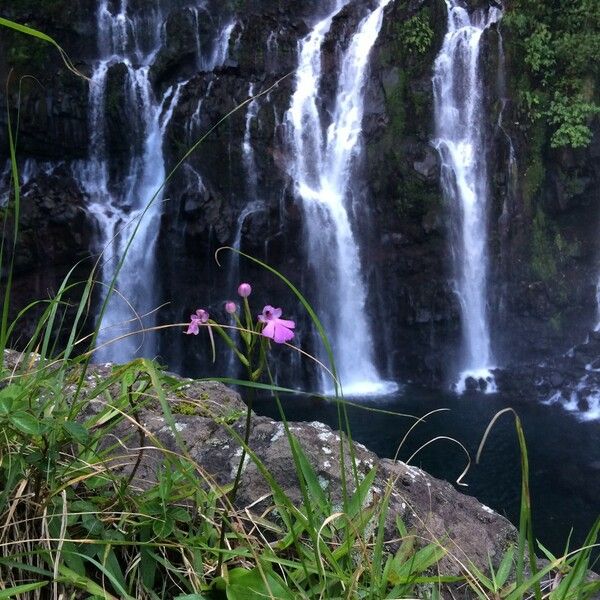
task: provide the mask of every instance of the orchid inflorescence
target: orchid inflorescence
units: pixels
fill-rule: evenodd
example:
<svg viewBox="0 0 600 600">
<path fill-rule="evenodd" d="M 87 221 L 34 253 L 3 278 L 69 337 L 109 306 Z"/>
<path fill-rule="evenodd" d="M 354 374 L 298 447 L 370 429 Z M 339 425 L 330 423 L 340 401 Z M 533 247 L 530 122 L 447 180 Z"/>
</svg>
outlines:
<svg viewBox="0 0 600 600">
<path fill-rule="evenodd" d="M 242 311 L 233 300 L 227 300 L 224 304 L 224 311 L 234 320 L 234 325 L 224 325 L 212 320 L 205 309 L 198 309 L 191 316 L 185 334 L 198 336 L 200 327 L 206 327 L 211 343 L 214 361 L 216 357 L 213 330 L 222 338 L 245 368 L 250 382 L 258 382 L 264 373 L 271 375 L 268 368 L 267 353 L 270 340 L 278 344 L 287 343 L 294 338 L 295 321 L 282 319 L 282 309 L 267 304 L 255 320 L 253 316 L 248 299 L 252 292 L 252 286 L 247 283 L 241 283 L 238 288 L 238 294 L 242 300 Z M 252 389 L 246 401 L 247 406 L 244 444 L 233 485 L 228 494 L 229 502 L 234 505 L 246 457 L 246 451 L 250 438 L 253 399 L 256 389 Z M 224 517 L 221 526 L 220 549 L 225 543 L 226 518 Z M 230 334 L 229 331 L 238 331 L 240 340 Z"/>
<path fill-rule="evenodd" d="M 258 378 L 262 371 L 264 360 L 264 344 L 261 348 L 258 368 L 254 369 L 254 359 L 257 339 L 269 339 L 278 344 L 289 342 L 294 336 L 295 322 L 287 319 L 282 319 L 282 309 L 267 304 L 254 322 L 248 299 L 252 292 L 252 286 L 247 283 L 241 283 L 238 288 L 238 294 L 242 300 L 245 324 L 242 323 L 238 314 L 238 305 L 231 300 L 226 301 L 224 307 L 226 313 L 232 316 L 245 346 L 245 351 L 240 350 L 234 340 L 225 330 L 231 327 L 225 327 L 210 319 L 209 313 L 203 309 L 199 309 L 190 316 L 190 321 L 184 334 L 193 335 L 198 335 L 201 326 L 207 327 L 212 340 L 212 330 L 214 329 L 234 352 L 239 359 L 249 370 L 254 380 Z"/>
</svg>

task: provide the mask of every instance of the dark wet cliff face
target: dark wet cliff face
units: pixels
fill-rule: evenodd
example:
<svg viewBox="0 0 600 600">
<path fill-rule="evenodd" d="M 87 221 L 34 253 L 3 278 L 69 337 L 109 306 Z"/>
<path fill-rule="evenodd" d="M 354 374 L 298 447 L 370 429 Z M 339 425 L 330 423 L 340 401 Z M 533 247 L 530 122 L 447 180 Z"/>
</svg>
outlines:
<svg viewBox="0 0 600 600">
<path fill-rule="evenodd" d="M 317 296 L 304 242 L 303 218 L 288 173 L 290 147 L 285 125 L 298 59 L 298 43 L 327 8 L 322 1 L 249 0 L 245 2 L 208 1 L 195 18 L 187 2 L 162 0 L 155 5 L 164 20 L 163 41 L 150 69 L 156 97 L 181 84 L 180 97 L 165 135 L 166 173 L 171 171 L 188 149 L 231 111 L 231 115 L 204 139 L 168 182 L 157 248 L 159 301 L 169 303 L 160 313 L 161 322 L 179 322 L 200 305 L 219 313 L 223 301 L 234 294 L 238 276 L 253 283 L 258 301 L 287 303 L 302 332 L 309 323 L 273 276 L 243 260 L 237 272 L 231 254 L 221 253 L 221 268 L 214 260 L 215 250 L 241 236 L 240 249 L 274 266 L 299 286 L 310 300 Z M 355 220 L 369 294 L 368 309 L 374 328 L 380 363 L 392 375 L 434 384 L 444 383 L 460 346 L 460 312 L 451 277 L 448 237 L 448 210 L 440 194 L 438 154 L 431 146 L 433 127 L 432 67 L 446 29 L 446 6 L 439 0 L 392 1 L 371 56 L 363 126 L 364 154 L 356 163 Z M 524 122 L 515 105 L 521 66 L 509 31 L 491 29 L 486 39 L 485 66 L 489 116 L 488 146 L 492 197 L 488 233 L 491 247 L 490 318 L 494 348 L 499 362 L 538 360 L 561 352 L 582 339 L 595 320 L 595 289 L 599 253 L 598 242 L 600 138 L 598 127 L 591 145 L 585 150 L 552 150 L 544 127 Z M 47 280 L 46 263 L 65 268 L 93 249 L 93 221 L 80 215 L 86 200 L 69 175 L 69 164 L 89 153 L 88 98 L 87 83 L 64 70 L 56 53 L 13 33 L 0 38 L 0 78 L 5 82 L 10 66 L 15 67 L 9 100 L 14 107 L 17 99 L 17 77 L 29 72 L 40 80 L 23 80 L 18 153 L 22 158 L 66 163 L 50 178 L 41 175 L 26 185 L 37 191 L 24 198 L 31 206 L 17 264 L 17 281 L 36 280 L 35 293 L 56 287 L 55 276 Z M 41 28 L 62 43 L 78 68 L 89 76 L 96 53 L 96 1 L 79 2 L 66 21 L 57 3 L 21 1 L 12 5 L 5 16 Z M 135 142 L 125 131 L 128 115 L 123 112 L 119 66 L 109 78 L 107 137 L 116 164 Z M 334 71 L 355 27 L 364 14 L 365 1 L 354 0 L 335 19 L 322 54 L 324 71 Z M 199 343 L 165 333 L 158 351 L 166 363 L 189 372 L 197 370 Z M 210 71 L 200 71 L 196 59 L 198 44 L 205 55 L 213 51 L 221 30 L 234 23 L 227 46 L 227 61 Z M 1 95 L 0 152 L 7 156 L 5 95 Z M 52 213 L 76 217 L 44 219 L 42 208 L 49 198 L 61 207 Z M 335 90 L 323 87 L 323 107 L 330 110 Z M 44 246 L 44 262 L 31 257 L 31 247 Z M 147 1 L 129 2 L 139 15 L 149 8 Z M 252 166 L 244 152 L 244 140 L 252 145 Z M 258 202 L 257 208 L 239 220 L 249 202 Z M 63 240 L 59 246 L 44 241 L 49 236 Z M 311 335 L 300 337 L 310 351 Z M 255 101 L 234 109 L 258 93 Z M 66 193 L 56 195 L 61 181 Z M 39 216 L 40 228 L 29 222 Z"/>
</svg>

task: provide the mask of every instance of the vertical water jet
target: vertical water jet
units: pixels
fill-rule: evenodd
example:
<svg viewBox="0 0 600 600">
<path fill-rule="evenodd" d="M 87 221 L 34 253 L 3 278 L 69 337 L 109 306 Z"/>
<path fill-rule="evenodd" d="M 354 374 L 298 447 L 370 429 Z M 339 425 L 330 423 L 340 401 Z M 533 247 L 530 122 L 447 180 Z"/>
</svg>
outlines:
<svg viewBox="0 0 600 600">
<path fill-rule="evenodd" d="M 136 19 L 129 16 L 127 0 L 121 0 L 117 13 L 110 12 L 108 0 L 101 0 L 98 7 L 98 49 L 100 58 L 95 64 L 89 89 L 91 141 L 89 158 L 74 165 L 74 173 L 88 196 L 88 210 L 97 220 L 99 232 L 97 246 L 102 255 L 100 276 L 101 300 L 105 298 L 110 285 L 115 277 L 115 291 L 109 299 L 102 320 L 97 343 L 96 360 L 125 362 L 137 356 L 152 356 L 155 352 L 153 336 L 147 333 L 133 334 L 140 329 L 151 329 L 155 322 L 154 316 L 155 264 L 154 247 L 158 232 L 162 193 L 157 193 L 165 177 L 162 141 L 166 118 L 160 123 L 166 103 L 175 100 L 178 91 L 168 90 L 161 102 L 156 102 L 149 78 L 150 63 L 159 46 L 162 21 L 159 10 L 149 9 L 148 18 Z M 121 160 L 125 163 L 116 170 L 111 170 L 111 154 L 107 138 L 107 89 L 110 73 L 115 66 L 124 69 L 123 96 L 126 106 L 130 131 L 122 133 L 133 137 L 132 149 Z M 124 261 L 117 275 L 118 265 L 125 256 Z"/>
<path fill-rule="evenodd" d="M 351 220 L 351 188 L 354 162 L 360 155 L 365 81 L 371 50 L 377 39 L 383 19 L 383 11 L 391 0 L 380 0 L 360 23 L 341 59 L 334 107 L 330 115 L 321 110 L 319 93 L 322 83 L 321 53 L 323 44 L 336 14 L 346 3 L 338 2 L 332 12 L 316 24 L 311 32 L 301 41 L 295 88 L 286 120 L 293 157 L 289 170 L 304 211 L 308 255 L 316 277 L 319 300 L 317 308 L 330 337 L 340 382 L 346 395 L 374 395 L 386 393 L 396 389 L 395 385 L 382 380 L 377 369 L 367 303 L 367 292 L 362 272 L 359 247 Z M 326 373 L 322 375 L 323 390 L 331 390 L 334 384 Z"/>
<path fill-rule="evenodd" d="M 460 304 L 462 331 L 462 354 L 459 374 L 455 383 L 458 393 L 464 391 L 467 379 L 483 380 L 486 392 L 496 391 L 491 370 L 494 361 L 490 332 L 487 299 L 489 260 L 488 251 L 487 218 L 489 195 L 486 138 L 486 118 L 483 79 L 481 69 L 482 36 L 485 30 L 502 18 L 502 10 L 493 6 L 478 8 L 469 13 L 459 0 L 446 0 L 448 12 L 448 29 L 440 52 L 435 62 L 433 81 L 436 135 L 434 144 L 441 157 L 441 182 L 444 195 L 450 207 L 452 222 L 452 254 L 454 265 L 455 290 Z"/>
</svg>

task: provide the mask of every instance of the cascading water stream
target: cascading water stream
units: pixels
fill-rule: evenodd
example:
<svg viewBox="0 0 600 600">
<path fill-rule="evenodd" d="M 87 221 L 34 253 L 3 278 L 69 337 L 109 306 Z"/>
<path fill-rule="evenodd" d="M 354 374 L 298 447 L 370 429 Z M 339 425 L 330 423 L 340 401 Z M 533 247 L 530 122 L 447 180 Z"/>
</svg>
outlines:
<svg viewBox="0 0 600 600">
<path fill-rule="evenodd" d="M 248 105 L 245 122 L 245 130 L 242 142 L 242 156 L 246 174 L 246 188 L 247 200 L 237 219 L 235 235 L 231 246 L 236 250 L 241 250 L 243 227 L 247 218 L 254 214 L 265 210 L 265 203 L 258 198 L 257 170 L 254 149 L 252 142 L 252 124 L 257 117 L 259 109 L 258 99 L 253 99 Z M 233 252 L 229 272 L 229 286 L 233 289 L 240 276 L 240 256 Z M 250 84 L 248 94 L 250 98 L 254 96 L 255 84 Z"/>
<path fill-rule="evenodd" d="M 218 68 L 223 66 L 229 55 L 229 48 L 231 39 L 231 35 L 237 22 L 233 21 L 223 27 L 216 39 L 210 55 L 207 57 L 202 56 L 199 34 L 198 35 L 196 44 L 198 53 L 197 60 L 198 67 L 200 71 L 211 72 Z M 198 141 L 199 134 L 198 130 L 201 124 L 202 108 L 205 99 L 209 97 L 214 85 L 214 80 L 209 82 L 204 95 L 198 102 L 196 108 L 189 121 L 186 127 L 187 141 L 190 146 Z M 185 164 L 184 171 L 188 187 L 195 190 L 197 194 L 203 195 L 206 190 L 201 174 L 199 173 L 188 164 Z M 198 27 L 198 9 L 193 9 L 196 19 L 196 24 Z M 203 3 L 199 8 L 205 8 Z"/>
<path fill-rule="evenodd" d="M 245 129 L 242 147 L 244 164 L 248 181 L 248 192 L 251 198 L 257 194 L 257 174 L 254 150 L 251 139 L 252 135 L 252 123 L 256 120 L 259 109 L 259 102 L 255 97 L 248 105 L 248 109 L 246 114 Z M 251 99 L 255 93 L 255 84 L 251 83 L 249 87 L 248 95 Z"/>
<path fill-rule="evenodd" d="M 101 0 L 98 10 L 100 60 L 96 64 L 90 81 L 90 127 L 91 131 L 90 158 L 74 166 L 74 174 L 80 181 L 89 198 L 88 211 L 95 216 L 100 230 L 99 247 L 103 250 L 101 276 L 104 297 L 115 275 L 119 262 L 126 257 L 116 279 L 115 290 L 107 304 L 97 342 L 96 359 L 124 362 L 138 355 L 154 355 L 152 336 L 131 334 L 134 330 L 153 327 L 155 255 L 154 246 L 158 233 L 161 193 L 150 203 L 165 178 L 162 141 L 167 119 L 172 113 L 168 111 L 161 123 L 161 115 L 168 100 L 173 104 L 179 91 L 168 90 L 162 102 L 155 101 L 149 78 L 149 65 L 159 45 L 162 20 L 158 10 L 149 10 L 150 19 L 135 20 L 130 17 L 126 0 L 122 0 L 117 14 L 110 13 L 107 0 Z M 137 137 L 138 150 L 134 149 L 126 159 L 124 173 L 111 178 L 109 149 L 107 144 L 106 97 L 110 68 L 118 63 L 126 67 L 125 96 L 131 131 L 122 134 Z"/>
<path fill-rule="evenodd" d="M 467 378 L 471 377 L 478 381 L 484 380 L 487 393 L 495 391 L 495 385 L 490 370 L 494 364 L 487 310 L 488 246 L 487 228 L 488 182 L 485 141 L 486 117 L 484 108 L 483 81 L 480 70 L 481 43 L 483 32 L 502 18 L 502 10 L 492 6 L 468 12 L 458 0 L 446 0 L 448 11 L 448 30 L 441 50 L 435 62 L 433 81 L 436 134 L 434 144 L 440 155 L 442 164 L 441 181 L 444 194 L 451 207 L 454 232 L 452 250 L 455 271 L 456 291 L 460 304 L 463 333 L 463 354 L 460 374 L 456 387 L 459 393 L 464 391 Z"/>
<path fill-rule="evenodd" d="M 229 46 L 231 40 L 231 36 L 236 25 L 236 21 L 232 21 L 223 28 L 216 40 L 212 53 L 207 61 L 203 61 L 202 66 L 203 70 L 210 72 L 214 71 L 216 68 L 224 65 L 228 58 Z"/>
<path fill-rule="evenodd" d="M 12 175 L 12 165 L 10 161 L 11 160 L 7 160 L 4 167 L 0 173 L 0 208 L 5 208 L 9 201 L 11 193 Z"/>
<path fill-rule="evenodd" d="M 293 155 L 290 173 L 295 182 L 296 194 L 301 200 L 305 215 L 309 258 L 315 269 L 320 300 L 319 310 L 331 339 L 339 378 L 346 395 L 375 395 L 389 393 L 397 389 L 396 385 L 381 379 L 375 365 L 374 348 L 366 306 L 367 291 L 361 271 L 359 249 L 351 224 L 348 205 L 353 161 L 360 152 L 363 110 L 363 95 L 369 56 L 381 28 L 384 9 L 391 0 L 380 0 L 377 7 L 362 20 L 341 60 L 335 105 L 329 127 L 323 129 L 319 93 L 322 78 L 321 49 L 334 17 L 346 3 L 338 1 L 334 11 L 317 23 L 310 33 L 301 43 L 295 89 L 286 118 Z M 331 390 L 334 382 L 324 373 L 322 382 L 324 390 Z"/>
<path fill-rule="evenodd" d="M 241 250 L 243 227 L 247 218 L 256 213 L 265 211 L 266 207 L 263 201 L 258 198 L 257 172 L 254 149 L 252 142 L 252 123 L 257 117 L 259 108 L 258 99 L 253 99 L 248 105 L 245 122 L 245 130 L 242 142 L 242 155 L 246 173 L 246 186 L 247 200 L 237 219 L 235 233 L 231 246 L 236 250 Z M 234 290 L 240 282 L 241 271 L 240 266 L 240 255 L 234 252 L 231 256 L 228 277 L 228 288 Z M 239 365 L 234 353 L 229 353 L 229 360 L 228 371 L 233 377 Z M 254 97 L 255 85 L 250 84 L 248 92 L 249 97 Z M 233 337 L 237 337 L 235 331 Z"/>
<path fill-rule="evenodd" d="M 105 297 L 121 260 L 126 256 L 116 279 L 115 290 L 107 304 L 97 342 L 96 360 L 125 362 L 139 355 L 152 356 L 156 353 L 153 335 L 132 335 L 136 330 L 152 328 L 155 323 L 155 243 L 158 235 L 162 198 L 160 188 L 166 176 L 163 152 L 163 141 L 167 127 L 187 80 L 169 88 L 159 102 L 155 99 L 150 80 L 150 67 L 160 47 L 163 19 L 158 6 L 145 6 L 143 12 L 133 16 L 129 13 L 127 0 L 120 0 L 116 12 L 111 12 L 109 0 L 100 0 L 97 13 L 99 59 L 94 67 L 89 91 L 91 143 L 89 159 L 74 165 L 74 175 L 81 183 L 89 199 L 88 210 L 98 221 L 99 231 L 98 248 L 103 251 L 100 277 Z M 130 130 L 122 133 L 132 138 L 132 149 L 126 157 L 121 157 L 125 169 L 113 173 L 107 137 L 107 91 L 111 68 L 121 64 L 126 70 L 124 95 Z M 198 56 L 199 69 L 211 71 L 226 60 L 230 35 L 236 23 L 229 23 L 222 29 L 208 57 Z"/>
</svg>

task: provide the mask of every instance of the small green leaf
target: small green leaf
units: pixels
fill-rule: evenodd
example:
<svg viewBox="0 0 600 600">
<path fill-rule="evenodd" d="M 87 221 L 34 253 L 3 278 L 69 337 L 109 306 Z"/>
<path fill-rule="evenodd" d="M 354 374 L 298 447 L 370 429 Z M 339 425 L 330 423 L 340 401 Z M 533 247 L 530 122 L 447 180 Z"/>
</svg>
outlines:
<svg viewBox="0 0 600 600">
<path fill-rule="evenodd" d="M 117 600 L 117 598 L 106 591 L 105 587 L 101 586 L 86 576 L 80 576 L 62 563 L 58 568 L 60 576 L 58 581 L 84 590 L 93 596 L 96 596 L 105 600 Z M 101 570 L 103 570 L 102 566 L 94 560 L 87 556 L 81 555 L 86 560 L 90 561 Z M 130 600 L 131 597 L 124 593 L 121 597 Z"/>
<path fill-rule="evenodd" d="M 173 531 L 174 527 L 174 523 L 173 519 L 168 516 L 163 520 L 158 520 L 153 523 L 153 529 L 154 533 L 157 537 L 164 538 L 168 537 Z"/>
<path fill-rule="evenodd" d="M 0 401 L 7 399 L 15 400 L 25 392 L 25 388 L 19 384 L 14 383 L 9 385 L 8 385 L 0 390 Z"/>
<path fill-rule="evenodd" d="M 23 411 L 19 411 L 10 415 L 9 420 L 14 427 L 23 433 L 30 435 L 39 435 L 41 431 L 40 423 L 39 420 L 29 413 Z"/>
<path fill-rule="evenodd" d="M 65 542 L 63 548 L 62 553 L 63 553 L 66 566 L 79 576 L 85 577 L 86 572 L 85 565 L 83 560 L 76 551 L 76 545 L 70 542 Z"/>
<path fill-rule="evenodd" d="M 147 550 L 143 545 L 140 549 L 140 572 L 144 586 L 150 589 L 154 587 L 158 564 L 153 558 L 152 553 Z"/>
<path fill-rule="evenodd" d="M 14 400 L 12 397 L 0 397 L 0 418 L 8 416 L 12 411 Z"/>
<path fill-rule="evenodd" d="M 308 459 L 304 451 L 296 438 L 291 435 L 290 441 L 296 454 L 298 463 L 308 489 L 313 508 L 319 510 L 321 514 L 326 515 L 330 514 L 331 510 L 330 503 L 320 484 L 317 473 Z"/>
<path fill-rule="evenodd" d="M 107 547 L 101 550 L 98 554 L 98 558 L 103 566 L 106 570 L 106 575 L 110 574 L 113 581 L 118 583 L 119 586 L 124 589 L 127 585 L 118 560 L 114 550 Z"/>
<path fill-rule="evenodd" d="M 513 564 L 514 550 L 514 546 L 511 546 L 507 551 L 505 555 L 502 560 L 496 576 L 496 582 L 498 587 L 503 587 L 512 569 Z"/>
<path fill-rule="evenodd" d="M 401 538 L 403 538 L 407 536 L 408 535 L 408 531 L 405 524 L 399 514 L 396 518 L 396 526 Z"/>
<path fill-rule="evenodd" d="M 136 365 L 132 365 L 131 368 L 127 369 L 122 375 L 122 380 L 121 378 L 122 386 L 125 388 L 131 387 L 133 385 L 137 375 Z"/>
<path fill-rule="evenodd" d="M 263 569 L 262 574 L 257 567 L 250 571 L 239 569 L 233 569 L 229 574 L 229 580 L 226 590 L 227 600 L 263 600 L 266 598 L 275 598 L 279 600 L 293 600 L 297 597 L 289 588 L 283 579 L 270 570 Z"/>
<path fill-rule="evenodd" d="M 179 522 L 189 523 L 191 520 L 191 516 L 188 510 L 187 510 L 182 507 L 176 507 L 168 510 L 169 517 Z"/>
<path fill-rule="evenodd" d="M 405 561 L 400 561 L 398 554 L 394 559 L 390 576 L 390 582 L 394 584 L 401 583 L 408 583 L 416 576 L 426 571 L 427 569 L 440 561 L 446 553 L 445 549 L 435 544 L 430 544 L 416 552 L 413 556 L 407 557 Z"/>
<path fill-rule="evenodd" d="M 81 517 L 82 525 L 87 531 L 89 537 L 99 537 L 103 534 L 104 528 L 102 522 L 97 518 L 96 513 L 91 513 L 87 514 L 82 514 Z"/>
<path fill-rule="evenodd" d="M 348 515 L 350 518 L 354 518 L 364 506 L 368 497 L 370 491 L 371 491 L 373 482 L 376 474 L 376 469 L 372 468 L 359 485 L 348 503 Z"/>
<path fill-rule="evenodd" d="M 86 444 L 89 439 L 89 434 L 86 428 L 81 424 L 77 422 L 73 421 L 68 421 L 63 424 L 63 428 L 68 435 L 73 439 L 78 442 L 82 444 Z"/>
<path fill-rule="evenodd" d="M 29 465 L 37 465 L 46 459 L 41 451 L 34 451 L 30 453 L 23 456 L 24 461 Z"/>
<path fill-rule="evenodd" d="M 32 591 L 39 589 L 47 585 L 49 582 L 38 582 L 36 583 L 24 584 L 0 591 L 0 600 L 6 599 Z"/>
</svg>

